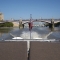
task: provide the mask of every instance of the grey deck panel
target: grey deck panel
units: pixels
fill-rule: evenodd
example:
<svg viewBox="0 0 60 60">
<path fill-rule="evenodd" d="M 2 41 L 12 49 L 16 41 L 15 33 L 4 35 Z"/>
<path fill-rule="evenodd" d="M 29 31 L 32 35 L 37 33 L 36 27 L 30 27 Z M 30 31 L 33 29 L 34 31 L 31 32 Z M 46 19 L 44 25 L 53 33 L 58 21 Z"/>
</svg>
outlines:
<svg viewBox="0 0 60 60">
<path fill-rule="evenodd" d="M 1 42 L 0 40 L 0 60 L 27 60 L 27 42 L 6 42 L 8 41 Z"/>
<path fill-rule="evenodd" d="M 30 52 L 29 59 L 32 60 L 60 60 L 60 43 L 55 43 L 57 42 L 53 43 L 55 42 L 31 42 L 30 45 L 31 43 L 30 48 Z"/>
</svg>

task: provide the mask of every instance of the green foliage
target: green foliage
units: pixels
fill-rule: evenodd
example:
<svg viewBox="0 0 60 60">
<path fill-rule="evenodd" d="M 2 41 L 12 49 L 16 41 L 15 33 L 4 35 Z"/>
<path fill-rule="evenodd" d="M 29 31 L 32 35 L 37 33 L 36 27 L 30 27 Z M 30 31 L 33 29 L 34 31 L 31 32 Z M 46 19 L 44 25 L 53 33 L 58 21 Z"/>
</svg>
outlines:
<svg viewBox="0 0 60 60">
<path fill-rule="evenodd" d="M 60 25 L 60 22 L 54 24 L 56 28 L 57 27 Z"/>
<path fill-rule="evenodd" d="M 13 23 L 11 22 L 7 22 L 3 23 L 0 23 L 0 27 L 13 27 Z"/>
<path fill-rule="evenodd" d="M 0 23 L 0 27 L 4 27 L 4 23 Z"/>
</svg>

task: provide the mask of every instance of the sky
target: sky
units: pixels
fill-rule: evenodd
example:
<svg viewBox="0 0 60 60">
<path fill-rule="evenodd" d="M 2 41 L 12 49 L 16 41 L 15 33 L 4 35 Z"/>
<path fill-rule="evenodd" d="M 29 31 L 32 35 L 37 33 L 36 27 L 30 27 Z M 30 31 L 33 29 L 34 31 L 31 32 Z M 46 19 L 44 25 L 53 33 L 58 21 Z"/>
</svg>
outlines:
<svg viewBox="0 0 60 60">
<path fill-rule="evenodd" d="M 4 15 L 4 20 L 8 20 L 12 18 L 15 19 L 21 19 L 19 18 L 26 19 L 30 19 L 30 14 L 32 14 L 32 18 L 35 19 L 40 19 L 40 18 L 44 19 L 48 19 L 52 18 L 59 19 L 60 17 L 60 0 L 0 0 L 0 13 L 1 11 Z"/>
</svg>

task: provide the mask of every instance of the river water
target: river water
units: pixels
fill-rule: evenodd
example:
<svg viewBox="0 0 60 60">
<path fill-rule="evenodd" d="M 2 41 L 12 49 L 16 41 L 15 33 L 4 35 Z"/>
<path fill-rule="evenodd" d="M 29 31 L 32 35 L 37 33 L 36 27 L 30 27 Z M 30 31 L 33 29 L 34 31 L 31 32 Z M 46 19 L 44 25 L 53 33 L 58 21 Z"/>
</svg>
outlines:
<svg viewBox="0 0 60 60">
<path fill-rule="evenodd" d="M 31 39 L 40 38 L 46 39 L 44 38 L 49 39 L 53 39 L 60 40 L 60 27 L 55 27 L 54 30 L 49 29 L 49 27 L 42 27 L 38 26 L 40 27 L 33 27 L 31 31 Z M 22 37 L 20 38 L 26 39 L 30 39 L 30 32 L 28 27 L 23 28 L 25 29 L 20 29 L 17 27 L 13 28 L 0 28 L 0 41 L 3 40 L 8 40 L 13 38 L 14 37 L 10 35 L 10 33 L 14 35 L 15 36 Z M 52 33 L 49 35 L 49 34 L 51 31 Z"/>
</svg>

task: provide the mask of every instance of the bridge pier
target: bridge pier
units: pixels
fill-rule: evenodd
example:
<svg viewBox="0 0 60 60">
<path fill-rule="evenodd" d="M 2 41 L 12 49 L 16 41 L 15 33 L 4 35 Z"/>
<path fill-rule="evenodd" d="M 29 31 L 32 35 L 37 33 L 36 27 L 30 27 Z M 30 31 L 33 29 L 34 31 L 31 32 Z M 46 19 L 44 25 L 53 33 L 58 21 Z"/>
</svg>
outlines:
<svg viewBox="0 0 60 60">
<path fill-rule="evenodd" d="M 22 20 L 20 20 L 19 23 L 19 28 L 24 28 L 24 24 L 22 24 Z"/>
<path fill-rule="evenodd" d="M 49 24 L 49 28 L 55 29 L 54 28 L 54 21 L 55 20 L 51 19 L 51 23 Z"/>
</svg>

